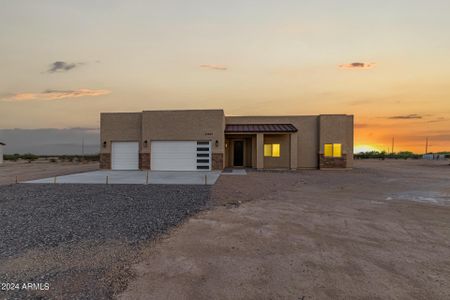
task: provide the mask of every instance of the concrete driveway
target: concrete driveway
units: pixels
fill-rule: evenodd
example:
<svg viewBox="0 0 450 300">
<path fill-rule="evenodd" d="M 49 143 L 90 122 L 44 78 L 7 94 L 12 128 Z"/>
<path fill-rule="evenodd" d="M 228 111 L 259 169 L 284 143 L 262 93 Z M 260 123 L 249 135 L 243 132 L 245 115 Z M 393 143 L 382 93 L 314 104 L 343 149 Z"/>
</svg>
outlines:
<svg viewBox="0 0 450 300">
<path fill-rule="evenodd" d="M 62 176 L 46 178 L 37 180 L 27 181 L 23 183 L 60 183 L 83 184 L 165 184 L 212 185 L 215 183 L 221 173 L 220 171 L 207 171 L 209 172 L 200 171 L 121 171 L 102 170 L 100 171 L 86 172 Z"/>
</svg>

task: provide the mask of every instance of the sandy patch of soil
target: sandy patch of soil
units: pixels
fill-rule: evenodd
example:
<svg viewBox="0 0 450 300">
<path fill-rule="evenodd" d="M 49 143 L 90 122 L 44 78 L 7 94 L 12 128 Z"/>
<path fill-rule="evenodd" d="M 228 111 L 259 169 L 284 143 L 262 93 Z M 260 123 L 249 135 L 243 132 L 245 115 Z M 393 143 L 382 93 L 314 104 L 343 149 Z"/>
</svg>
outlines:
<svg viewBox="0 0 450 300">
<path fill-rule="evenodd" d="M 132 267 L 136 277 L 119 299 L 450 299 L 450 293 L 450 217 L 449 201 L 416 201 L 440 197 L 445 200 L 450 191 L 450 167 L 447 162 L 419 161 L 356 161 L 354 170 L 344 171 L 252 172 L 247 176 L 222 176 L 213 189 L 213 200 L 219 207 L 198 215 L 176 230 L 167 238 L 145 249 L 142 261 Z"/>
<path fill-rule="evenodd" d="M 7 161 L 0 165 L 0 185 L 13 184 L 17 179 L 19 182 L 56 176 L 66 175 L 71 174 L 97 170 L 99 166 L 98 162 L 79 163 L 61 162 L 54 163 L 45 161 L 44 162 L 38 161 L 29 163 L 24 161 L 18 162 L 11 162 Z"/>
</svg>

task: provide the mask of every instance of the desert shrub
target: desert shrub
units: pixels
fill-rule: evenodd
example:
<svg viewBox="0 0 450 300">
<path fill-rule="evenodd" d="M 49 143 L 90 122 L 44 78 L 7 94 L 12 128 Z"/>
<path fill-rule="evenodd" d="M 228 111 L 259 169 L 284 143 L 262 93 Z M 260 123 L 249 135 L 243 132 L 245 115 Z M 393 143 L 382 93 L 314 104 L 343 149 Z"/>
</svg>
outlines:
<svg viewBox="0 0 450 300">
<path fill-rule="evenodd" d="M 5 154 L 4 156 L 4 160 L 15 161 L 16 161 L 20 158 L 20 154 L 14 153 L 16 154 Z"/>
<path fill-rule="evenodd" d="M 21 158 L 28 161 L 29 162 L 31 162 L 39 158 L 38 156 L 31 153 L 26 153 L 22 155 L 21 154 Z"/>
<path fill-rule="evenodd" d="M 376 151 L 371 151 L 369 152 L 362 152 L 354 155 L 355 158 L 358 159 L 385 159 L 387 156 L 385 152 L 384 151 L 380 152 Z"/>
<path fill-rule="evenodd" d="M 59 160 L 62 161 L 68 161 L 69 160 L 69 156 L 65 155 L 61 155 L 60 157 L 59 155 Z"/>
<path fill-rule="evenodd" d="M 369 152 L 364 152 L 355 154 L 354 157 L 357 159 L 384 159 L 388 158 L 393 159 L 417 159 L 421 158 L 421 154 L 416 154 L 412 152 L 408 151 L 404 151 L 396 153 L 387 153 L 384 151 L 380 152 L 376 151 L 373 151 Z"/>
</svg>

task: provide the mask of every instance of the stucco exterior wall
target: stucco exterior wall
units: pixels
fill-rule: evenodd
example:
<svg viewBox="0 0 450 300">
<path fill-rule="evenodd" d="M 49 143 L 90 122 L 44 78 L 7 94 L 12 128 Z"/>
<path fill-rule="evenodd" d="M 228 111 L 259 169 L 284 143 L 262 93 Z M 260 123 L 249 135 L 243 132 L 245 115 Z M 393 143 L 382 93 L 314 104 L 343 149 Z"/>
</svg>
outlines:
<svg viewBox="0 0 450 300">
<path fill-rule="evenodd" d="M 203 140 L 212 142 L 212 153 L 224 153 L 224 131 L 225 127 L 224 114 L 223 110 L 180 110 L 178 111 L 144 111 L 142 114 L 142 141 L 148 140 L 148 147 L 140 149 L 144 153 L 151 153 L 150 145 L 151 141 L 164 140 L 184 140 L 188 141 L 195 140 Z M 218 146 L 216 146 L 215 140 L 218 140 Z"/>
<path fill-rule="evenodd" d="M 245 140 L 244 148 L 245 146 L 245 154 L 244 161 L 245 167 L 251 168 L 253 164 L 252 163 L 252 138 L 249 138 Z"/>
<path fill-rule="evenodd" d="M 319 150 L 318 146 L 319 140 L 318 116 L 235 116 L 225 117 L 225 122 L 228 124 L 267 124 L 286 123 L 293 124 L 298 129 L 297 138 L 297 168 L 318 168 L 318 154 Z"/>
<path fill-rule="evenodd" d="M 264 144 L 280 144 L 280 157 L 264 157 L 264 168 L 273 169 L 278 169 L 280 168 L 285 169 L 289 169 L 290 155 L 290 140 L 288 134 L 264 134 Z"/>
<path fill-rule="evenodd" d="M 353 166 L 353 116 L 343 115 L 319 115 L 319 129 L 320 133 L 319 146 L 319 153 L 322 154 L 324 153 L 324 144 L 329 143 L 342 143 L 342 153 L 345 160 L 345 167 L 349 168 Z M 338 160 L 339 165 L 343 164 Z"/>
<path fill-rule="evenodd" d="M 347 154 L 346 152 L 347 158 L 347 168 L 352 168 L 353 166 L 354 160 L 354 117 L 355 116 L 351 115 L 347 117 L 346 132 L 347 150 L 346 148 Z"/>
<path fill-rule="evenodd" d="M 142 113 L 101 113 L 100 118 L 100 126 L 101 130 L 100 135 L 100 143 L 101 141 L 100 153 L 111 153 L 111 141 L 136 141 L 141 142 L 141 131 Z M 106 140 L 106 148 L 103 144 Z"/>
<path fill-rule="evenodd" d="M 343 153 L 348 153 L 347 132 L 347 125 L 348 121 L 345 117 L 334 115 L 320 115 L 319 118 L 320 140 L 320 153 L 322 154 L 324 150 L 324 143 L 342 143 L 342 147 Z"/>
<path fill-rule="evenodd" d="M 3 157 L 4 153 L 3 148 L 4 146 L 0 144 L 0 164 L 4 163 L 3 162 Z"/>
<path fill-rule="evenodd" d="M 226 146 L 224 152 L 224 167 L 226 167 L 227 168 L 232 166 L 232 162 L 231 158 L 232 154 L 232 143 L 226 139 L 225 140 Z"/>
</svg>

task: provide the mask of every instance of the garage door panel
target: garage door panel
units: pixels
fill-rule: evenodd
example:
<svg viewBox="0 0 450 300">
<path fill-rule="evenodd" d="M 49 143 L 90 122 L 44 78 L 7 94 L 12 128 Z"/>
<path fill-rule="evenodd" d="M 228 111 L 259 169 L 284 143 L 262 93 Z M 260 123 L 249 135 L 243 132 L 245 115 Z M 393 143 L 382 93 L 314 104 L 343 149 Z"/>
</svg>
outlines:
<svg viewBox="0 0 450 300">
<path fill-rule="evenodd" d="M 197 145 L 197 141 L 152 141 L 151 146 L 151 170 L 159 170 L 174 171 L 178 170 L 185 171 L 193 171 L 198 170 L 197 154 L 198 152 Z M 207 154 L 209 158 L 209 151 L 206 151 Z M 207 146 L 208 148 L 209 142 Z M 208 168 L 209 170 L 209 163 Z"/>
<path fill-rule="evenodd" d="M 157 157 L 159 159 L 174 159 L 178 160 L 183 159 L 195 159 L 196 157 L 196 156 L 189 153 L 185 153 L 169 152 L 153 152 L 153 157 Z"/>
<path fill-rule="evenodd" d="M 152 151 L 161 152 L 167 152 L 165 151 L 174 152 L 185 152 L 192 149 L 196 148 L 196 142 L 190 141 L 156 141 L 152 142 Z"/>
<path fill-rule="evenodd" d="M 139 142 L 112 142 L 111 168 L 114 170 L 135 170 L 139 169 Z"/>
<path fill-rule="evenodd" d="M 175 160 L 171 160 L 167 159 L 169 160 L 158 160 L 153 163 L 152 170 L 167 171 L 191 171 L 195 170 L 195 164 L 194 164 L 190 161 L 188 162 L 184 160 L 174 161 Z"/>
</svg>

